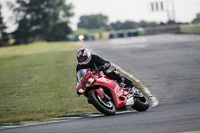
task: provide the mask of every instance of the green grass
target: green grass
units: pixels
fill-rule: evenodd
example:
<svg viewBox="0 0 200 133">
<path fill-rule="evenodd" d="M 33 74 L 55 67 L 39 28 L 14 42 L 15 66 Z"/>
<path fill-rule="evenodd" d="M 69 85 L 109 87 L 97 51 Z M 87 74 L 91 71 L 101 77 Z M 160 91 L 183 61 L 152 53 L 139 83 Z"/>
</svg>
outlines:
<svg viewBox="0 0 200 133">
<path fill-rule="evenodd" d="M 20 52 L 29 51 L 45 50 L 50 50 L 64 48 L 67 46 L 63 46 L 51 43 L 51 44 L 56 46 L 50 46 L 50 48 L 44 49 L 44 44 L 38 43 L 36 44 L 13 47 L 1 48 L 0 47 L 0 51 L 4 50 L 6 54 L 11 56 L 0 56 L 0 111 L 0 123 L 11 122 L 16 122 L 24 120 L 35 120 L 43 118 L 56 117 L 59 115 L 75 113 L 84 112 L 94 112 L 95 110 L 93 106 L 87 103 L 86 98 L 82 96 L 78 99 L 75 88 L 76 78 L 76 72 L 75 70 L 77 62 L 76 59 L 76 50 L 52 52 L 37 53 L 33 54 L 23 55 L 16 55 Z M 71 47 L 77 47 L 77 45 L 70 43 Z M 66 42 L 61 45 L 68 45 Z M 10 52 L 14 49 L 14 53 Z"/>
<path fill-rule="evenodd" d="M 35 52 L 43 52 L 54 51 L 62 49 L 67 49 L 79 47 L 78 45 L 72 42 L 49 42 L 51 43 L 43 42 L 37 42 L 32 44 L 26 45 L 21 45 L 9 47 L 0 47 L 0 56 L 8 56 L 24 54 Z"/>
<path fill-rule="evenodd" d="M 195 24 L 181 25 L 180 28 L 180 33 L 185 34 L 200 34 L 200 23 L 197 23 Z"/>
</svg>

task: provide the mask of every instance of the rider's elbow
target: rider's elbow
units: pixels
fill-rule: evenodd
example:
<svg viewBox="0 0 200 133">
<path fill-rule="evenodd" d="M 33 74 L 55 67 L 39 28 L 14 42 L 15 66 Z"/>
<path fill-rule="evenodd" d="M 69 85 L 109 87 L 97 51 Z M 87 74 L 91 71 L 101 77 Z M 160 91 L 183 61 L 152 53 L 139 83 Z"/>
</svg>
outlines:
<svg viewBox="0 0 200 133">
<path fill-rule="evenodd" d="M 111 65 L 111 64 L 108 60 L 104 65 L 105 70 L 109 69 Z"/>
</svg>

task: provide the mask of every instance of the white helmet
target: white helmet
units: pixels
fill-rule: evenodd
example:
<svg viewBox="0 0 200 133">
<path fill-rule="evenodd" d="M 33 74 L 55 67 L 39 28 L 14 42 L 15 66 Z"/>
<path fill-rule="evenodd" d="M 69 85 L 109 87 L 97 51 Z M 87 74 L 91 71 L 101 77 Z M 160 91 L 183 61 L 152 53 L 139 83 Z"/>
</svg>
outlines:
<svg viewBox="0 0 200 133">
<path fill-rule="evenodd" d="M 77 53 L 77 58 L 79 65 L 86 65 L 90 62 L 91 58 L 91 54 L 89 50 L 86 48 L 82 48 L 78 50 Z"/>
</svg>

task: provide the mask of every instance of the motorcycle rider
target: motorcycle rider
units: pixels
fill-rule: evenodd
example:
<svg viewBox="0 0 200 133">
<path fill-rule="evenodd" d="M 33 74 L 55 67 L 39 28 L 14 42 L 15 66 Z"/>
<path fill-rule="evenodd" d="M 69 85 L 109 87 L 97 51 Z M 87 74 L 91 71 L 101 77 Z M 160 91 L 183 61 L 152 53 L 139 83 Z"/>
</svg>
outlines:
<svg viewBox="0 0 200 133">
<path fill-rule="evenodd" d="M 76 68 L 76 72 L 77 72 L 82 69 L 85 69 L 90 68 L 90 70 L 94 73 L 98 71 L 103 71 L 106 76 L 113 80 L 116 80 L 117 82 L 121 82 L 127 85 L 125 86 L 128 87 L 132 88 L 134 85 L 134 84 L 131 80 L 120 74 L 116 71 L 112 71 L 108 70 L 110 68 L 111 64 L 110 62 L 102 58 L 97 55 L 91 54 L 91 52 L 86 48 L 82 48 L 77 51 L 77 56 L 78 64 Z"/>
</svg>

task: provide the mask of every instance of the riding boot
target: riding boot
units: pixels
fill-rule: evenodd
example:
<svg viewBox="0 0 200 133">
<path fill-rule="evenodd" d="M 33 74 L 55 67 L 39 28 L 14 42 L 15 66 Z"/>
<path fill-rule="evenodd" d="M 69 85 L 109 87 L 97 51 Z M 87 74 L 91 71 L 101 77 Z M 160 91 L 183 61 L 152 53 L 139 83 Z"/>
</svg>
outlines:
<svg viewBox="0 0 200 133">
<path fill-rule="evenodd" d="M 121 82 L 125 83 L 126 85 L 126 87 L 132 88 L 134 85 L 134 83 L 129 79 L 122 75 L 121 78 Z"/>
<path fill-rule="evenodd" d="M 112 71 L 108 70 L 107 69 L 106 74 L 109 78 L 118 81 L 116 82 L 121 82 L 126 84 L 128 88 L 129 86 L 131 89 L 134 85 L 134 83 L 129 79 L 122 75 L 116 71 Z"/>
</svg>

